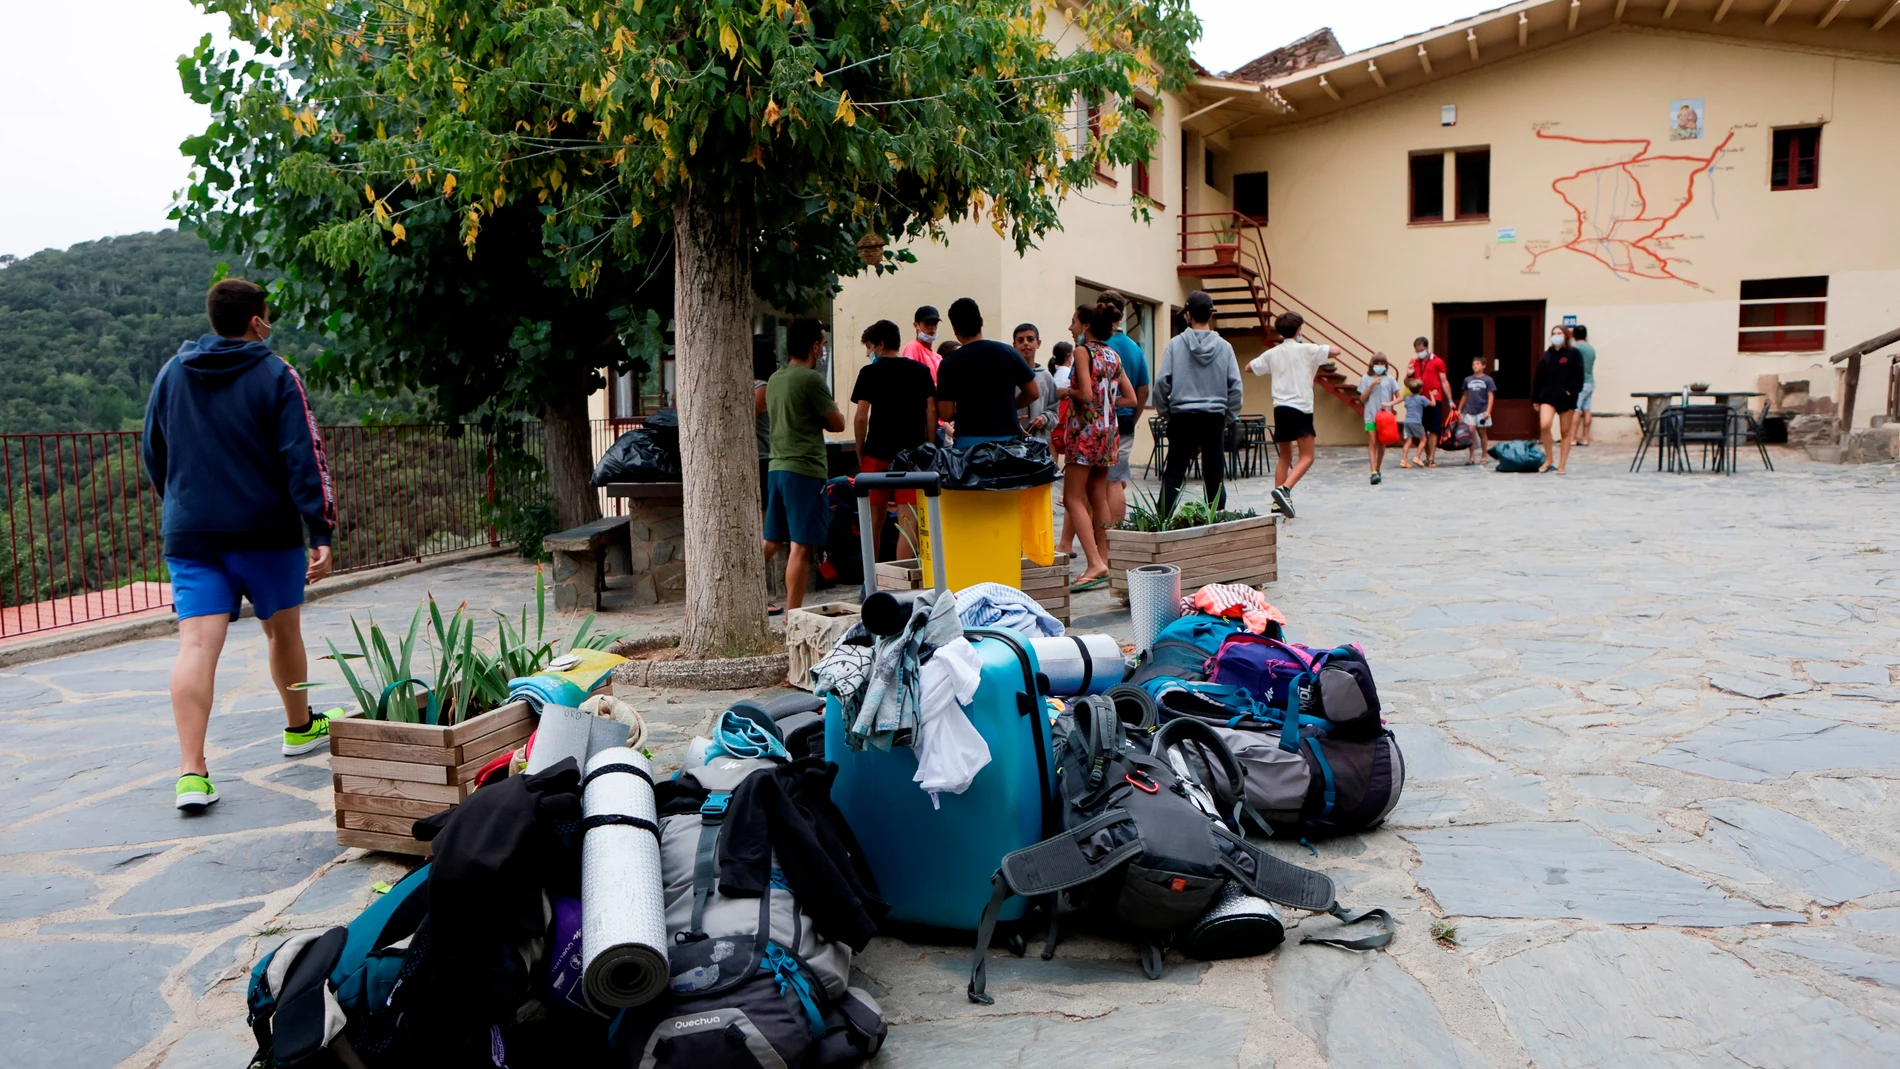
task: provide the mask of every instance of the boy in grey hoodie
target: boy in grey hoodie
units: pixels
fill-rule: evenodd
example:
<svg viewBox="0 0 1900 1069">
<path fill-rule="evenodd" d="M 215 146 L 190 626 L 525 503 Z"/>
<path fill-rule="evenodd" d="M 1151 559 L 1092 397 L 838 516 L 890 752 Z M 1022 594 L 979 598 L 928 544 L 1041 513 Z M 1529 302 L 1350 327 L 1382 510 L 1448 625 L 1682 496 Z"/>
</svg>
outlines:
<svg viewBox="0 0 1900 1069">
<path fill-rule="evenodd" d="M 1244 391 L 1233 347 L 1210 328 L 1214 312 L 1213 299 L 1207 292 L 1198 290 L 1189 295 L 1184 312 L 1190 329 L 1174 337 L 1165 348 L 1155 379 L 1153 399 L 1157 413 L 1166 421 L 1169 442 L 1160 507 L 1164 515 L 1172 511 L 1190 461 L 1199 456 L 1205 485 L 1205 497 L 1210 506 L 1219 507 L 1224 499 L 1223 490 L 1226 428 L 1241 412 Z"/>
</svg>

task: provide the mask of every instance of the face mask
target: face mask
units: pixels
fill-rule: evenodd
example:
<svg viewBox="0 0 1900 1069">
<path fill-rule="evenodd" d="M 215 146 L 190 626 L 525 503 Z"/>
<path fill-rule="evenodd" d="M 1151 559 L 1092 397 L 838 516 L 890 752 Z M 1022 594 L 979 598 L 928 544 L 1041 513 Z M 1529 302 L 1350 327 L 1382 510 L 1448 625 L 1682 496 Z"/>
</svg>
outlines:
<svg viewBox="0 0 1900 1069">
<path fill-rule="evenodd" d="M 920 333 L 917 337 L 919 341 L 927 345 L 933 343 L 936 339 L 936 335 L 933 331 L 932 333 Z"/>
<path fill-rule="evenodd" d="M 1381 364 L 1374 364 L 1371 371 L 1375 375 L 1382 376 L 1386 374 L 1388 370 L 1387 365 Z"/>
<path fill-rule="evenodd" d="M 872 348 L 867 348 L 867 359 L 871 362 L 876 362 L 882 355 L 878 349 Z"/>
<path fill-rule="evenodd" d="M 1563 347 L 1565 340 L 1564 336 L 1560 334 L 1553 334 L 1551 337 L 1551 347 L 1555 348 L 1559 348 Z"/>
</svg>

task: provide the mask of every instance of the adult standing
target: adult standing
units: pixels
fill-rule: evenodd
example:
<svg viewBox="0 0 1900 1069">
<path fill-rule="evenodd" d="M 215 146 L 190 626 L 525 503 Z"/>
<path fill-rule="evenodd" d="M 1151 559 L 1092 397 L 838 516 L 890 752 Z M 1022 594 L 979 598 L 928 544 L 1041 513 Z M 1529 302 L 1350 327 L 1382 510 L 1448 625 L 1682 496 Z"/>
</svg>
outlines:
<svg viewBox="0 0 1900 1069">
<path fill-rule="evenodd" d="M 1539 471 L 1550 471 L 1554 462 L 1557 474 L 1565 473 L 1574 432 L 1576 403 L 1583 386 L 1583 362 L 1565 327 L 1552 327 L 1549 337 L 1551 343 L 1539 360 L 1533 392 L 1533 400 L 1539 414 L 1540 434 L 1547 461 Z M 1553 445 L 1553 423 L 1557 427 L 1554 445 L 1562 447 L 1560 457 Z"/>
<path fill-rule="evenodd" d="M 1583 384 L 1577 402 L 1575 445 L 1589 447 L 1593 421 L 1594 367 L 1597 355 L 1593 345 L 1588 340 L 1588 327 L 1580 324 L 1572 329 L 1573 343 L 1582 360 L 1584 376 Z"/>
<path fill-rule="evenodd" d="M 1198 290 L 1190 294 L 1184 306 L 1188 329 L 1170 340 L 1161 357 L 1154 383 L 1155 410 L 1166 422 L 1169 445 L 1159 508 L 1164 516 L 1172 513 L 1190 461 L 1199 456 L 1204 483 L 1204 499 L 1212 509 L 1224 505 L 1225 444 L 1228 429 L 1239 417 L 1243 402 L 1242 380 L 1232 346 L 1210 327 L 1215 308 L 1211 294 Z"/>
<path fill-rule="evenodd" d="M 1448 414 L 1453 395 L 1446 365 L 1440 357 L 1431 351 L 1429 340 L 1421 336 L 1414 340 L 1415 355 L 1410 364 L 1407 378 L 1417 378 L 1424 386 L 1425 393 L 1430 403 L 1427 407 L 1423 424 L 1425 431 L 1425 466 L 1435 467 L 1438 438 Z"/>
<path fill-rule="evenodd" d="M 1087 562 L 1084 573 L 1070 590 L 1082 593 L 1108 584 L 1107 529 L 1109 471 L 1118 456 L 1119 436 L 1114 412 L 1116 399 L 1133 389 L 1114 349 L 1109 345 L 1118 317 L 1109 304 L 1102 302 L 1076 310 L 1085 327 L 1083 339 L 1073 350 L 1069 421 L 1065 429 L 1067 451 L 1063 491 L 1067 529 L 1081 542 Z"/>
<path fill-rule="evenodd" d="M 1150 374 L 1142 347 L 1126 333 L 1124 325 L 1128 299 L 1117 290 L 1104 290 L 1098 301 L 1109 306 L 1115 318 L 1115 329 L 1107 342 L 1120 359 L 1123 371 L 1134 388 L 1131 394 L 1122 396 L 1121 401 L 1133 403 L 1118 405 L 1115 411 L 1119 438 L 1118 455 L 1108 474 L 1109 526 L 1119 525 L 1125 519 L 1127 490 L 1131 477 L 1131 463 L 1137 428 L 1150 396 Z"/>
<path fill-rule="evenodd" d="M 326 455 L 302 382 L 292 367 L 264 344 L 271 332 L 264 288 L 247 281 L 227 278 L 211 287 L 205 305 L 212 332 L 184 344 L 153 378 L 141 448 L 143 465 L 163 501 L 162 552 L 170 573 L 180 646 L 169 684 L 182 765 L 175 787 L 175 806 L 199 812 L 220 798 L 208 775 L 205 743 L 214 695 L 216 667 L 231 622 L 239 618 L 240 598 L 249 598 L 267 640 L 269 671 L 286 715 L 281 753 L 294 757 L 329 745 L 327 718 L 310 712 L 305 691 L 308 663 L 299 623 L 305 587 L 330 574 L 336 506 Z"/>
<path fill-rule="evenodd" d="M 941 359 L 935 350 L 941 317 L 936 307 L 928 305 L 918 307 L 914 314 L 913 339 L 904 345 L 900 355 L 925 365 L 930 371 L 934 383 L 939 370 Z"/>
<path fill-rule="evenodd" d="M 814 368 L 824 348 L 825 331 L 817 319 L 803 318 L 792 321 L 787 332 L 787 364 L 768 381 L 767 399 L 772 449 L 762 549 L 767 562 L 789 542 L 790 548 L 786 570 L 786 610 L 801 607 L 815 554 L 828 542 L 829 525 L 823 490 L 829 473 L 824 432 L 843 432 L 845 424 L 823 377 Z M 780 608 L 771 606 L 767 611 L 775 615 Z"/>
<path fill-rule="evenodd" d="M 755 335 L 753 339 L 753 386 L 755 417 L 755 432 L 759 477 L 759 495 L 761 510 L 766 506 L 771 452 L 771 424 L 767 406 L 767 394 L 768 382 L 777 369 L 778 358 L 774 339 L 767 335 Z"/>
<path fill-rule="evenodd" d="M 1314 378 L 1320 368 L 1331 363 L 1342 351 L 1332 346 L 1307 342 L 1299 337 L 1305 323 L 1300 313 L 1285 312 L 1275 319 L 1275 330 L 1284 341 L 1251 361 L 1248 368 L 1256 375 L 1271 375 L 1274 407 L 1273 434 L 1279 458 L 1272 498 L 1272 510 L 1292 519 L 1295 515 L 1290 493 L 1315 461 Z"/>
<path fill-rule="evenodd" d="M 1390 368 L 1389 359 L 1382 353 L 1374 353 L 1368 373 L 1358 383 L 1358 394 L 1361 399 L 1363 420 L 1368 439 L 1368 453 L 1371 485 L 1379 485 L 1382 481 L 1381 469 L 1386 447 L 1378 434 L 1377 415 L 1392 405 L 1399 395 L 1400 387 Z"/>
<path fill-rule="evenodd" d="M 1057 402 L 1056 389 L 1053 374 L 1039 362 L 1038 357 L 1041 341 L 1038 328 L 1032 323 L 1023 323 L 1016 328 L 1012 336 L 1014 347 L 1031 369 L 1035 377 L 1038 396 L 1017 412 L 1019 425 L 1024 434 L 1037 439 L 1046 445 L 1050 443 Z"/>
<path fill-rule="evenodd" d="M 885 472 L 898 452 L 934 439 L 936 424 L 935 383 L 922 363 L 900 356 L 900 329 L 891 321 L 881 320 L 864 329 L 860 341 L 866 347 L 868 362 L 859 372 L 850 399 L 855 406 L 853 428 L 861 472 Z M 893 495 L 887 491 L 875 491 L 869 496 L 874 554 L 882 551 L 882 533 Z M 899 521 L 914 556 L 919 544 L 915 511 L 905 511 Z M 900 508 L 915 505 L 915 491 L 899 491 L 896 500 Z"/>
<path fill-rule="evenodd" d="M 1022 436 L 1016 412 L 1041 396 L 1031 369 L 1013 347 L 982 337 L 983 319 L 978 304 L 966 296 L 952 303 L 948 315 L 959 344 L 953 352 L 945 355 L 938 370 L 937 391 L 939 416 L 954 426 L 954 447 L 964 451 L 984 442 L 1003 442 Z"/>
</svg>

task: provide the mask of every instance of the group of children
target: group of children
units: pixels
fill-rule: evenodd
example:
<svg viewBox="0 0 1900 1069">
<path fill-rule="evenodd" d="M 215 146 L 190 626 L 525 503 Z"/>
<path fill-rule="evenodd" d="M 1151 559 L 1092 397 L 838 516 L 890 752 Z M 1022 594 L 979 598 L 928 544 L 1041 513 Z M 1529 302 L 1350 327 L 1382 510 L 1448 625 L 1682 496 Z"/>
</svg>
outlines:
<svg viewBox="0 0 1900 1069">
<path fill-rule="evenodd" d="M 1368 374 L 1362 377 L 1358 387 L 1367 434 L 1371 484 L 1382 482 L 1381 469 L 1387 445 L 1380 435 L 1378 415 L 1390 411 L 1398 428 L 1403 444 L 1400 468 L 1437 467 L 1437 449 L 1442 442 L 1468 438 L 1467 467 L 1486 464 L 1485 452 L 1497 387 L 1482 358 L 1473 358 L 1456 413 L 1451 411 L 1453 393 L 1445 363 L 1431 351 L 1429 340 L 1421 336 L 1414 341 L 1415 354 L 1401 388 L 1384 353 L 1375 354 Z M 1455 432 L 1460 423 L 1465 433 Z"/>
</svg>

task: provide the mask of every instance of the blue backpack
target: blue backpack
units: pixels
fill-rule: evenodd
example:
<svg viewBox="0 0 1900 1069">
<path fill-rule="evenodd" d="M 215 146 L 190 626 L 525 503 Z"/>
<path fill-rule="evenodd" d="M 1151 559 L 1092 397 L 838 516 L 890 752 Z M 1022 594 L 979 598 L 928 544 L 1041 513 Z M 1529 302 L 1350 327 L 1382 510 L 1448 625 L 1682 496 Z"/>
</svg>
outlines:
<svg viewBox="0 0 1900 1069">
<path fill-rule="evenodd" d="M 1188 614 L 1168 623 L 1158 632 L 1150 649 L 1142 654 L 1128 680 L 1132 684 L 1141 686 L 1156 678 L 1206 679 L 1206 663 L 1227 637 L 1241 630 L 1242 621 L 1200 614 Z"/>
<path fill-rule="evenodd" d="M 254 966 L 247 991 L 248 1020 L 259 1046 L 252 1065 L 287 1069 L 361 1062 L 355 1052 L 369 1053 L 387 1043 L 395 1022 L 383 1020 L 393 993 L 404 979 L 409 942 L 428 912 L 428 865 L 423 865 L 374 902 L 346 927 L 295 934 Z"/>
</svg>

